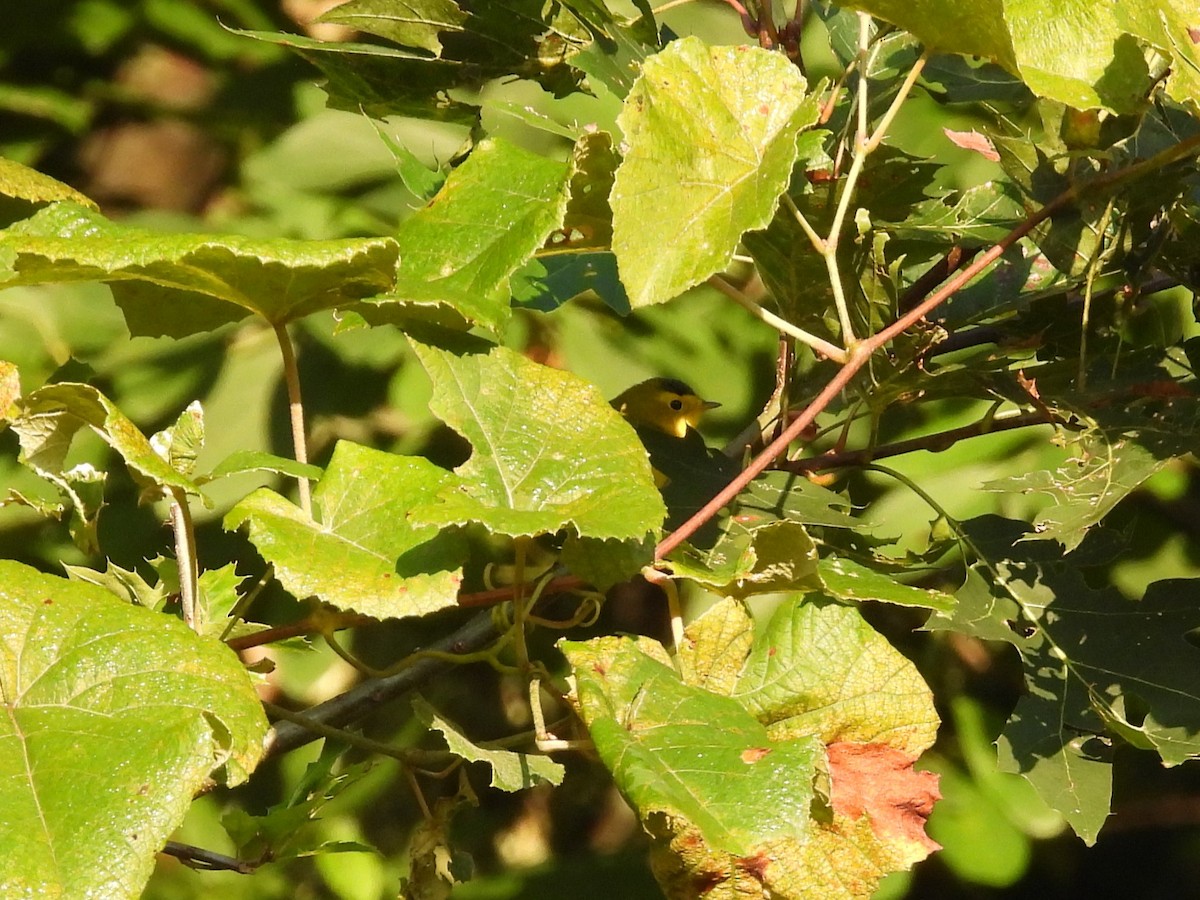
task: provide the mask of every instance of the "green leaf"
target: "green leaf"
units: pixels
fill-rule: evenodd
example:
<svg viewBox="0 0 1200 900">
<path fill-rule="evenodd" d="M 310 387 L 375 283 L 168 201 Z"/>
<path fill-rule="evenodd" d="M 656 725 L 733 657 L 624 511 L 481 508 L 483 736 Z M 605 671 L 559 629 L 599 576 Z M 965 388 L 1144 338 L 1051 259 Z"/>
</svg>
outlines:
<svg viewBox="0 0 1200 900">
<path fill-rule="evenodd" d="M 451 98 L 446 89 L 471 80 L 473 72 L 456 59 L 430 59 L 427 55 L 377 44 L 325 41 L 302 36 L 252 30 L 230 29 L 236 34 L 290 49 L 322 72 L 328 80 L 322 86 L 328 95 L 331 108 L 363 113 L 379 120 L 395 114 L 472 127 L 478 120 L 478 109 L 470 104 Z"/>
<path fill-rule="evenodd" d="M 623 98 L 629 93 L 644 60 L 659 49 L 659 32 L 648 4 L 638 5 L 640 16 L 631 22 L 618 22 L 603 2 L 578 2 L 573 4 L 574 12 L 585 21 L 596 38 L 592 43 L 572 56 L 571 65 L 587 74 L 591 85 L 601 84 L 617 97 Z"/>
<path fill-rule="evenodd" d="M 1119 113 L 1129 113 L 1137 109 L 1150 83 L 1144 52 L 1138 41 L 1124 30 L 1118 20 L 1116 7 L 1076 0 L 1056 0 L 1053 10 L 1034 0 L 1005 0 L 1004 11 L 1018 65 L 1017 72 L 1034 92 L 1079 109 L 1105 107 Z M 1161 9 L 1168 4 L 1149 0 L 1150 4 Z"/>
<path fill-rule="evenodd" d="M 399 247 L 387 238 L 318 241 L 256 240 L 234 236 L 156 233 L 121 225 L 75 203 L 59 202 L 0 232 L 0 260 L 11 259 L 4 286 L 76 281 L 109 281 L 132 334 L 182 336 L 232 322 L 254 312 L 275 326 L 386 291 L 392 286 Z"/>
<path fill-rule="evenodd" d="M 459 728 L 437 714 L 436 710 L 422 698 L 416 697 L 413 701 L 413 708 L 419 720 L 442 735 L 452 753 L 471 762 L 483 762 L 489 765 L 492 771 L 490 785 L 504 791 L 513 792 L 532 787 L 538 783 L 561 784 L 565 771 L 564 767 L 544 756 L 503 750 L 493 750 L 482 747 L 468 739 Z"/>
<path fill-rule="evenodd" d="M 1027 524 L 986 515 L 963 524 L 973 552 L 977 557 L 952 617 L 935 614 L 926 627 L 951 628 L 986 639 L 1014 643 L 1023 657 L 1028 688 L 1001 740 L 1001 765 L 1026 776 L 1047 802 L 1065 815 L 1073 829 L 1087 842 L 1093 842 L 1109 811 L 1111 734 L 1138 747 L 1155 750 L 1169 766 L 1200 756 L 1200 695 L 1190 674 L 1200 657 L 1184 636 L 1199 624 L 1200 579 L 1154 582 L 1139 602 L 1128 601 L 1113 588 L 1091 589 L 1069 555 L 1062 562 L 1046 545 L 1027 543 Z"/>
<path fill-rule="evenodd" d="M 1090 528 L 1099 523 L 1117 504 L 1175 458 L 1191 452 L 1200 433 L 1200 400 L 1189 395 L 1169 396 L 1160 402 L 1153 397 L 1154 382 L 1132 385 L 1132 390 L 1145 392 L 1129 398 L 1126 404 L 1110 408 L 1114 391 L 1130 391 L 1130 384 L 1112 383 L 1094 387 L 1090 396 L 1066 395 L 1059 398 L 1048 395 L 1043 402 L 1067 412 L 1093 410 L 1089 426 L 1080 433 L 1069 434 L 1064 441 L 1073 453 L 1059 469 L 1040 469 L 985 485 L 986 490 L 1046 493 L 1052 498 L 1052 505 L 1036 519 L 1031 539 L 1058 540 L 1068 552 L 1077 548 Z M 1174 393 L 1174 385 L 1160 369 L 1161 383 Z"/>
<path fill-rule="evenodd" d="M 405 187 L 415 196 L 424 202 L 431 199 L 443 185 L 446 177 L 444 172 L 431 169 L 399 140 L 374 120 L 370 120 L 380 140 L 385 144 L 395 161 L 396 171 Z"/>
<path fill-rule="evenodd" d="M 816 547 L 804 526 L 860 527 L 860 522 L 842 511 L 850 505 L 844 497 L 816 485 L 801 475 L 773 471 L 757 478 L 732 502 L 729 512 L 713 520 L 669 557 L 674 575 L 696 581 L 727 595 L 742 597 L 778 591 L 805 590 L 818 588 Z M 710 494 L 703 494 L 693 508 L 698 508 L 737 472 L 722 471 Z M 687 479 L 693 490 L 700 479 L 691 474 Z M 669 499 L 674 480 L 664 491 Z M 651 456 L 656 466 L 666 466 Z"/>
<path fill-rule="evenodd" d="M 605 591 L 632 578 L 653 561 L 654 541 L 650 536 L 640 540 L 605 540 L 569 535 L 563 545 L 560 560 L 570 571 L 600 591 Z"/>
<path fill-rule="evenodd" d="M 19 369 L 17 365 L 9 361 L 0 359 L 0 430 L 7 426 L 11 416 L 19 414 L 19 410 L 15 409 L 14 405 L 21 395 L 21 389 Z"/>
<path fill-rule="evenodd" d="M 1196 39 L 1197 20 L 1194 8 L 1188 5 L 1187 0 L 1155 0 L 1155 2 L 1117 5 L 1111 10 L 1119 26 L 1172 59 L 1173 63 L 1166 76 L 1166 88 L 1168 95 L 1181 103 L 1189 103 L 1193 111 L 1200 111 L 1200 43 Z"/>
<path fill-rule="evenodd" d="M 684 678 L 687 683 L 727 696 L 733 694 L 742 669 L 754 643 L 754 623 L 744 601 L 727 599 L 710 607 L 688 625 L 685 631 L 685 638 L 678 651 Z"/>
<path fill-rule="evenodd" d="M 906 606 L 914 606 L 947 612 L 954 607 L 955 598 L 941 591 L 914 587 L 897 581 L 891 577 L 847 558 L 828 556 L 819 561 L 817 573 L 825 591 L 831 596 L 843 600 L 883 602 Z"/>
<path fill-rule="evenodd" d="M 551 312 L 570 300 L 590 292 L 599 297 L 611 310 L 625 316 L 630 310 L 628 297 L 620 280 L 615 256 L 609 251 L 572 252 L 532 258 L 515 276 L 513 288 L 513 299 L 522 306 L 544 312 Z"/>
<path fill-rule="evenodd" d="M 223 460 L 206 476 L 202 476 L 197 480 L 205 482 L 228 476 L 250 472 L 270 472 L 296 478 L 320 479 L 324 471 L 319 467 L 261 451 L 238 450 L 231 454 Z"/>
<path fill-rule="evenodd" d="M 240 502 L 225 516 L 224 527 L 230 531 L 246 523 L 250 538 L 263 557 L 273 564 L 280 583 L 298 599 L 315 595 L 329 604 L 380 618 L 422 615 L 455 605 L 467 548 L 459 534 L 416 523 L 407 515 L 411 509 L 429 501 L 454 478 L 449 473 L 420 458 L 401 457 L 341 440 L 312 498 L 321 520 L 310 520 L 299 508 L 269 489 L 259 489 Z"/>
<path fill-rule="evenodd" d="M 1143 46 L 1148 44 L 1173 61 L 1167 83 L 1168 93 L 1178 101 L 1200 102 L 1200 53 L 1188 29 L 1196 26 L 1178 0 L 1150 0 L 1137 4 L 1097 4 L 1087 0 L 991 0 L 967 6 L 944 0 L 914 4 L 893 0 L 853 0 L 842 5 L 870 12 L 909 31 L 931 48 L 991 59 L 1017 75 L 1037 94 L 1080 109 L 1103 107 L 1119 113 L 1136 112 L 1150 84 Z"/>
<path fill-rule="evenodd" d="M 795 66 L 780 54 L 749 47 L 709 47 L 697 38 L 684 38 L 647 60 L 618 120 L 627 148 L 612 191 L 613 247 L 633 308 L 664 302 L 728 266 L 744 232 L 768 225 L 797 160 L 797 134 L 817 121 L 817 99 L 805 96 L 806 83 Z"/>
<path fill-rule="evenodd" d="M 612 145 L 612 136 L 605 132 L 586 133 L 576 141 L 572 156 L 572 173 L 569 185 L 569 199 L 561 227 L 552 233 L 548 242 L 520 271 L 513 289 L 514 299 L 539 310 L 550 311 L 584 292 L 592 291 L 615 311 L 623 315 L 629 312 L 629 300 L 618 276 L 616 258 L 611 252 L 612 232 L 612 212 L 609 200 L 619 159 Z"/>
<path fill-rule="evenodd" d="M 31 215 L 36 209 L 49 203 L 66 200 L 95 210 L 96 204 L 84 195 L 63 183 L 14 161 L 0 157 L 0 196 L 6 200 L 0 207 L 0 224 L 5 225 Z"/>
<path fill-rule="evenodd" d="M 201 572 L 198 578 L 197 605 L 197 618 L 203 633 L 216 637 L 220 637 L 228 624 L 229 615 L 241 599 L 237 589 L 246 578 L 237 574 L 235 564 L 230 563 L 215 569 L 211 569 Z"/>
<path fill-rule="evenodd" d="M 1026 214 L 1014 185 L 1002 180 L 995 180 L 938 198 L 923 200 L 912 205 L 904 219 L 886 226 L 893 237 L 946 244 L 960 241 L 973 245 L 994 243 L 1004 237 Z"/>
<path fill-rule="evenodd" d="M 204 413 L 199 401 L 193 401 L 180 415 L 173 426 L 151 436 L 150 442 L 156 453 L 179 473 L 190 477 L 193 473 L 197 457 L 204 445 Z"/>
<path fill-rule="evenodd" d="M 63 480 L 65 460 L 76 433 L 88 426 L 123 458 L 135 479 L 145 487 L 153 486 L 163 495 L 177 489 L 200 496 L 199 487 L 188 477 L 175 469 L 157 453 L 151 443 L 121 411 L 100 391 L 86 384 L 60 383 L 38 389 L 19 400 L 20 414 L 10 423 L 21 439 L 21 461 L 47 480 L 65 489 Z"/>
<path fill-rule="evenodd" d="M 547 534 L 572 526 L 580 536 L 638 540 L 660 528 L 665 512 L 644 451 L 633 430 L 589 382 L 569 373 L 543 366 L 505 348 L 460 354 L 413 342 L 414 349 L 434 383 L 431 411 L 470 441 L 475 453 L 456 472 L 457 478 L 432 503 L 413 509 L 413 520 L 440 526 L 478 521 L 493 532 L 513 536 Z"/>
<path fill-rule="evenodd" d="M 152 586 L 137 571 L 125 569 L 108 560 L 104 573 L 81 566 L 64 565 L 67 576 L 70 580 L 102 587 L 126 603 L 133 603 L 154 611 L 161 611 L 168 598 L 167 588 L 161 581 Z"/>
<path fill-rule="evenodd" d="M 379 36 L 398 44 L 427 50 L 435 55 L 440 55 L 442 48 L 440 33 L 461 31 L 461 26 L 468 18 L 452 0 L 409 0 L 399 3 L 388 0 L 349 0 L 318 16 L 318 21 L 338 24 Z"/>
<path fill-rule="evenodd" d="M 453 172 L 431 203 L 403 222 L 397 235 L 403 253 L 393 293 L 375 302 L 400 302 L 413 305 L 448 305 L 470 321 L 495 329 L 509 318 L 510 278 L 561 224 L 566 207 L 569 166 L 532 154 L 504 141 L 487 140 L 478 145 L 466 162 Z"/>
<path fill-rule="evenodd" d="M 284 860 L 346 850 L 368 850 L 372 848 L 328 841 L 321 815 L 329 803 L 362 780 L 372 767 L 369 762 L 348 765 L 344 764 L 335 772 L 334 767 L 343 757 L 346 748 L 337 741 L 326 741 L 317 760 L 307 766 L 300 783 L 285 801 L 272 805 L 261 815 L 251 815 L 240 808 L 233 808 L 222 816 L 221 823 L 236 846 L 238 858 Z"/>
<path fill-rule="evenodd" d="M 614 779 L 645 821 L 659 815 L 693 824 L 711 847 L 748 857 L 759 851 L 763 842 L 788 837 L 801 840 L 809 827 L 821 744 L 809 736 L 772 742 L 766 730 L 735 701 L 683 683 L 669 667 L 643 653 L 633 640 L 608 636 L 588 643 L 564 642 L 560 645 L 575 669 L 580 707 L 600 756 L 613 773 Z"/>
<path fill-rule="evenodd" d="M 806 525 L 859 530 L 863 529 L 863 521 L 849 514 L 851 506 L 848 497 L 815 484 L 803 475 L 779 471 L 765 473 L 754 479 L 737 498 L 735 514 L 740 524 L 748 528 L 778 520 L 784 520 Z"/>
<path fill-rule="evenodd" d="M 699 565 L 687 565 L 688 554 L 680 554 L 678 564 L 672 558 L 672 565 L 675 572 L 719 591 L 727 596 L 742 598 L 763 594 L 818 588 L 816 547 L 803 526 L 795 522 L 778 521 L 745 530 L 733 517 L 722 522 L 728 527 L 712 548 L 703 554 Z"/>
<path fill-rule="evenodd" d="M 655 876 L 668 894 L 701 881 L 720 885 L 718 896 L 814 896 L 848 898 L 867 896 L 883 873 L 907 867 L 935 847 L 923 834 L 923 820 L 937 794 L 935 777 L 912 771 L 913 758 L 932 743 L 938 725 L 931 698 L 912 665 L 862 622 L 854 609 L 790 597 L 763 632 L 756 634 L 742 602 L 721 600 L 687 628 L 680 655 L 684 681 L 662 662 L 656 645 L 615 638 L 562 646 L 575 671 L 580 706 L 599 752 L 651 835 Z M 757 808 L 776 789 L 787 804 L 772 812 Z M 805 759 L 816 738 L 816 766 Z M 745 722 L 750 712 L 766 734 Z M 746 868 L 746 859 L 756 860 L 752 875 Z"/>
<path fill-rule="evenodd" d="M 0 893 L 6 896 L 139 897 L 162 845 L 183 820 L 192 798 L 214 770 L 223 766 L 230 783 L 242 782 L 260 759 L 267 724 L 253 686 L 235 655 L 218 642 L 200 638 L 176 620 L 121 602 L 104 589 L 45 575 L 9 560 L 0 562 L 0 693 L 8 713 L 0 726 L 0 842 Z"/>
<path fill-rule="evenodd" d="M 409 21 L 406 10 L 398 4 L 356 3 L 349 8 L 366 30 L 410 46 L 424 48 L 420 54 L 377 44 L 324 42 L 300 36 L 255 32 L 237 32 L 273 44 L 288 46 L 326 73 L 331 106 L 381 118 L 393 114 L 472 124 L 476 113 L 472 106 L 448 96 L 453 88 L 479 89 L 492 80 L 513 77 L 533 79 L 559 94 L 577 90 L 578 73 L 567 64 L 572 55 L 593 40 L 586 27 L 562 4 L 547 5 L 540 0 L 491 0 L 482 4 L 464 4 L 456 15 L 448 3 L 417 0 L 404 5 L 417 14 Z M 369 21 L 361 12 L 382 10 L 397 15 L 387 21 L 373 15 Z"/>
</svg>

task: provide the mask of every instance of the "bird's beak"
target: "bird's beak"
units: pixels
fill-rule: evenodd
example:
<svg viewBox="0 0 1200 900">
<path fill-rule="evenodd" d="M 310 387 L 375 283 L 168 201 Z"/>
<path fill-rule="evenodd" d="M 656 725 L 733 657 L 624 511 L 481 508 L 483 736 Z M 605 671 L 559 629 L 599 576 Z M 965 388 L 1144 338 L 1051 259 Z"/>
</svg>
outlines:
<svg viewBox="0 0 1200 900">
<path fill-rule="evenodd" d="M 717 408 L 721 406 L 721 403 L 713 401 L 702 401 L 702 408 L 705 410 L 709 410 Z"/>
</svg>

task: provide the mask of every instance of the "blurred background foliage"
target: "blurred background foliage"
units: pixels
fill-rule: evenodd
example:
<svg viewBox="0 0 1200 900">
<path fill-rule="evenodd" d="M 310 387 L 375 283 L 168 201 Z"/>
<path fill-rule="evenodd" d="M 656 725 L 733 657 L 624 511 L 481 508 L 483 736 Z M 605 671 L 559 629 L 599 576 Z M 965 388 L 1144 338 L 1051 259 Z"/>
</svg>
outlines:
<svg viewBox="0 0 1200 900">
<path fill-rule="evenodd" d="M 399 175 L 388 137 L 434 169 L 452 159 L 469 137 L 465 126 L 395 119 L 380 124 L 353 112 L 326 109 L 317 71 L 281 47 L 236 36 L 224 27 L 349 37 L 344 28 L 306 24 L 331 4 L 314 0 L 21 0 L 8 6 L 0 36 L 0 152 L 81 189 L 109 215 L 150 228 L 312 238 L 388 234 L 422 202 Z M 1020 668 L 1013 656 L 956 634 L 913 633 L 917 621 L 902 609 L 880 608 L 871 617 L 916 663 L 945 705 L 943 738 L 925 763 L 942 774 L 943 795 L 929 829 L 946 850 L 881 889 L 886 897 L 1200 897 L 1200 776 L 1192 766 L 1165 771 L 1152 755 L 1121 748 L 1112 819 L 1095 847 L 1086 849 L 1017 777 L 998 773 L 992 743 L 1020 688 Z M 208 425 L 207 461 L 219 460 L 236 448 L 290 451 L 277 345 L 266 327 L 245 323 L 181 340 L 130 338 L 105 286 L 68 285 L 0 291 L 0 356 L 18 364 L 27 388 L 81 369 L 147 433 L 166 427 L 192 399 L 203 402 Z M 698 288 L 687 299 L 620 317 L 598 302 L 576 302 L 549 315 L 525 309 L 515 316 L 505 340 L 540 361 L 574 370 L 611 395 L 651 374 L 681 378 L 723 406 L 705 427 L 710 443 L 721 444 L 756 414 L 773 387 L 776 333 L 715 294 Z M 454 891 L 460 899 L 658 897 L 635 820 L 595 762 L 572 757 L 564 786 L 507 795 L 472 782 L 478 805 L 454 818 L 456 841 L 469 851 L 476 879 Z M 464 448 L 428 411 L 429 385 L 400 334 L 387 329 L 344 330 L 328 315 L 305 318 L 296 328 L 315 462 L 324 463 L 339 437 L 453 465 Z M 420 812 L 396 764 L 384 759 L 343 786 L 309 836 L 312 847 L 327 841 L 363 842 L 376 850 L 327 854 L 262 867 L 252 875 L 194 872 L 165 857 L 145 895 L 152 898 L 376 898 L 396 895 Z M 1200 566 L 1200 482 L 1194 464 L 1175 462 L 1120 505 L 1104 527 L 1126 548 L 1115 562 L 1092 573 L 1138 597 L 1148 581 L 1195 574 Z M 1017 471 L 1037 471 L 1062 457 L 1041 435 L 1013 431 L 891 463 L 962 518 L 990 511 L 1029 518 L 1040 501 L 1012 510 L 976 486 Z M 495 82 L 482 91 L 486 128 L 544 152 L 569 152 L 570 141 L 525 126 L 514 111 L 530 107 L 563 123 L 612 120 L 613 99 L 576 95 L 559 102 L 528 82 Z M 942 129 L 969 130 L 971 113 L 921 97 L 906 105 L 888 144 L 931 161 L 960 188 L 983 182 L 998 171 L 994 163 L 941 139 Z M 233 850 L 221 822 L 233 803 L 255 815 L 289 798 L 318 752 L 313 746 L 273 761 L 231 800 L 199 798 L 177 839 L 227 853 Z M 122 466 L 106 466 L 111 473 L 100 543 L 116 565 L 147 572 L 147 548 L 169 549 L 161 510 L 140 507 Z M 523 726 L 522 686 L 477 668 L 478 683 L 435 686 L 437 707 L 485 735 Z M 76 551 L 63 528 L 18 505 L 0 508 L 2 554 L 56 572 L 62 562 L 104 566 Z M 346 689 L 355 673 L 322 645 L 280 650 L 271 684 L 278 694 L 308 705 Z M 902 534 L 917 552 L 937 524 L 918 497 L 875 474 L 848 475 L 851 494 L 888 533 Z M 214 489 L 215 509 L 197 511 L 202 565 L 208 569 L 255 555 L 242 536 L 222 531 L 219 517 L 256 482 L 247 475 Z M 695 2 L 663 13 L 665 27 L 723 44 L 745 40 L 735 16 L 720 2 Z M 364 629 L 354 648 L 369 660 L 390 661 L 443 629 L 437 619 Z M 881 422 L 881 438 L 898 439 L 971 420 L 961 401 L 944 401 Z M 1195 325 L 1178 295 L 1168 295 L 1140 307 L 1131 325 L 1173 340 Z M 17 463 L 16 437 L 0 433 L 0 484 L 37 496 L 44 488 Z M 814 20 L 804 46 L 811 81 L 836 72 L 826 36 Z M 374 720 L 375 737 L 398 739 L 414 724 L 404 704 Z M 258 606 L 259 618 L 293 619 L 294 602 L 278 591 Z M 75 451 L 104 460 L 99 444 Z"/>
</svg>

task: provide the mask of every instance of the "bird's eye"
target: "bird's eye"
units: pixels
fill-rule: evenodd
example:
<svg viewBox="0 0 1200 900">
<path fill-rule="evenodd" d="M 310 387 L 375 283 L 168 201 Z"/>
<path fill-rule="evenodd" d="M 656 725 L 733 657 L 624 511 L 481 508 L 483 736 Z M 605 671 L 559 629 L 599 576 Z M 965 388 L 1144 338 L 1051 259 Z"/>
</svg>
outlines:
<svg viewBox="0 0 1200 900">
<path fill-rule="evenodd" d="M 678 411 L 682 409 L 683 405 L 682 400 L 678 399 L 674 399 L 670 401 L 669 406 L 674 410 Z"/>
</svg>

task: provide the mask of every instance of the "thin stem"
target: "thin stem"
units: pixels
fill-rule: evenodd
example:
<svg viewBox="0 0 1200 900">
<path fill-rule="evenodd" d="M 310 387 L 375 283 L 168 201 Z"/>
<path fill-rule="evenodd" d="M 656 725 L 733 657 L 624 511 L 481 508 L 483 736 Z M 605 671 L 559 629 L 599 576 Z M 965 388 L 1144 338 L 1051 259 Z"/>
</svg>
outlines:
<svg viewBox="0 0 1200 900">
<path fill-rule="evenodd" d="M 525 565 L 529 541 L 529 537 L 519 537 L 515 539 L 514 583 L 515 593 L 513 599 L 513 627 L 515 643 L 514 647 L 519 670 L 525 672 L 529 670 L 530 663 L 525 633 L 527 617 L 533 602 L 525 598 Z"/>
<path fill-rule="evenodd" d="M 674 8 L 694 2 L 694 0 L 670 0 L 668 2 L 656 7 L 651 10 L 652 14 L 657 18 L 662 13 Z"/>
<path fill-rule="evenodd" d="M 450 659 L 432 656 L 433 651 L 446 654 L 458 662 L 462 657 L 494 642 L 498 636 L 491 615 L 480 612 L 454 632 L 440 639 L 423 653 L 424 657 L 397 674 L 381 679 L 371 679 L 358 684 L 344 693 L 307 710 L 305 715 L 309 720 L 332 726 L 343 726 L 368 714 L 383 704 L 423 685 L 445 671 L 453 664 Z M 266 754 L 273 757 L 314 740 L 313 732 L 299 725 L 285 721 L 274 725 L 266 741 Z"/>
<path fill-rule="evenodd" d="M 787 462 L 779 466 L 781 470 L 796 473 L 805 473 L 854 466 L 864 466 L 875 460 L 902 455 L 918 451 L 941 452 L 963 440 L 1031 426 L 1058 424 L 1056 419 L 1048 419 L 1043 412 L 989 415 L 977 422 L 940 432 L 868 448 L 826 453 L 820 455 Z"/>
<path fill-rule="evenodd" d="M 515 589 L 512 585 L 503 587 L 459 595 L 458 602 L 459 606 L 468 608 L 492 606 L 499 602 L 511 600 L 515 593 Z M 586 582 L 578 576 L 570 575 L 564 575 L 552 579 L 545 585 L 545 591 L 552 594 L 575 590 L 586 586 Z"/>
<path fill-rule="evenodd" d="M 294 712 L 269 701 L 263 701 L 264 708 L 272 717 L 293 723 L 317 736 L 342 742 L 352 747 L 398 760 L 406 766 L 444 766 L 453 756 L 447 751 L 425 750 L 417 748 L 397 748 L 383 742 L 377 741 L 356 733 L 328 725 L 306 714 Z"/>
<path fill-rule="evenodd" d="M 353 613 L 332 613 L 325 610 L 320 610 L 300 620 L 283 625 L 275 626 L 255 633 L 229 639 L 226 643 L 232 650 L 239 651 L 295 637 L 306 636 L 316 633 L 323 633 L 327 630 L 348 628 L 371 623 L 377 621 L 374 617 Z"/>
<path fill-rule="evenodd" d="M 434 818 L 414 773 L 410 769 L 406 767 L 404 772 L 415 798 L 422 813 L 423 819 L 427 822 L 433 822 Z"/>
<path fill-rule="evenodd" d="M 868 80 L 866 76 L 868 64 L 870 18 L 864 13 L 859 13 L 859 83 L 857 93 L 858 126 L 854 141 L 852 163 L 842 188 L 828 235 L 822 244 L 820 251 L 824 259 L 842 334 L 842 343 L 848 349 L 854 346 L 857 342 L 841 277 L 837 254 L 841 233 L 857 183 L 863 169 L 867 153 Z"/>
<path fill-rule="evenodd" d="M 651 566 L 647 566 L 643 569 L 642 573 L 646 580 L 662 589 L 667 599 L 673 646 L 672 650 L 676 666 L 681 671 L 682 662 L 679 655 L 684 639 L 682 612 L 677 586 L 673 578 Z"/>
<path fill-rule="evenodd" d="M 789 194 L 785 192 L 782 198 L 784 203 L 807 236 L 817 253 L 824 254 L 825 250 L 825 241 L 817 233 L 804 214 L 798 207 Z"/>
<path fill-rule="evenodd" d="M 863 148 L 864 155 L 868 155 L 876 150 L 886 134 L 903 103 L 907 98 L 917 79 L 923 70 L 929 58 L 929 51 L 925 50 L 911 68 L 892 103 L 879 123 L 874 134 Z"/>
<path fill-rule="evenodd" d="M 1100 244 L 1094 257 L 1090 260 L 1084 288 L 1079 357 L 1079 364 L 1077 372 L 1077 389 L 1081 392 L 1086 390 L 1087 348 L 1094 283 L 1096 276 L 1100 270 L 1104 259 L 1107 255 L 1104 251 L 1103 242 L 1113 210 L 1113 202 L 1111 198 L 1096 229 Z"/>
<path fill-rule="evenodd" d="M 794 325 L 762 307 L 719 275 L 713 275 L 707 280 L 710 285 L 767 324 L 779 331 L 790 336 L 812 348 L 817 352 L 838 362 L 844 362 L 846 358 L 845 352 L 833 344 Z"/>
<path fill-rule="evenodd" d="M 195 552 L 195 540 L 194 529 L 185 490 L 172 488 L 170 512 L 180 587 L 180 594 L 183 619 L 187 626 L 199 633 L 205 624 L 199 620 L 197 606 L 198 580 L 198 565 Z"/>
<path fill-rule="evenodd" d="M 854 142 L 852 163 L 841 192 L 827 239 L 820 244 L 814 243 L 824 258 L 843 336 L 843 343 L 848 349 L 856 342 L 840 272 L 837 251 L 846 218 L 867 158 L 880 144 L 927 62 L 928 52 L 924 53 L 913 65 L 873 135 L 868 139 L 868 81 L 866 76 L 869 66 L 866 56 L 868 50 L 870 17 L 860 12 L 860 73 L 858 95 L 858 127 Z M 871 52 L 879 52 L 877 47 Z"/>
<path fill-rule="evenodd" d="M 274 569 L 273 564 L 268 564 L 260 577 L 253 586 L 235 605 L 229 615 L 229 621 L 220 636 L 219 640 L 224 641 L 228 638 L 230 634 L 264 589 L 274 579 Z"/>
<path fill-rule="evenodd" d="M 295 459 L 301 463 L 307 463 L 308 459 L 303 406 L 298 369 L 294 348 L 287 330 L 286 324 L 275 324 L 274 328 L 281 351 L 285 381 L 289 402 L 289 412 Z M 312 514 L 311 487 L 308 478 L 300 477 L 297 480 L 299 504 L 304 513 L 311 518 Z"/>
<path fill-rule="evenodd" d="M 541 701 L 541 689 L 542 677 L 535 675 L 529 681 L 529 702 L 535 730 L 535 746 L 541 751 L 545 753 L 576 749 L 591 748 L 594 744 L 589 740 L 573 740 L 561 739 L 548 730 L 546 725 L 544 712 Z"/>
<path fill-rule="evenodd" d="M 344 648 L 334 636 L 332 631 L 323 632 L 322 636 L 329 648 L 341 659 L 361 674 L 370 677 L 382 677 L 383 673 L 364 663 Z"/>
<path fill-rule="evenodd" d="M 856 139 L 856 150 L 864 146 L 867 138 L 868 124 L 868 92 L 867 88 L 869 65 L 867 61 L 867 54 L 870 48 L 870 31 L 871 19 L 868 13 L 858 12 L 859 30 L 859 50 L 858 57 L 861 61 L 860 66 L 860 85 L 857 108 L 858 116 L 858 129 Z"/>
<path fill-rule="evenodd" d="M 579 606 L 573 616 L 567 620 L 552 620 L 537 616 L 531 613 L 526 617 L 526 621 L 537 626 L 558 630 L 566 630 L 577 627 L 589 627 L 595 624 L 599 617 L 603 604 L 604 596 L 597 593 L 588 592 L 583 595 Z"/>
<path fill-rule="evenodd" d="M 174 857 L 189 868 L 208 871 L 229 871 L 244 875 L 252 874 L 262 863 L 258 861 L 245 861 L 202 848 L 169 840 L 161 851 L 165 855 Z"/>
</svg>

